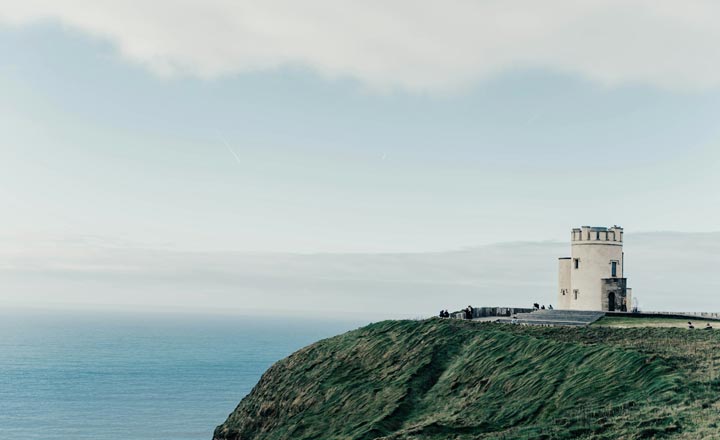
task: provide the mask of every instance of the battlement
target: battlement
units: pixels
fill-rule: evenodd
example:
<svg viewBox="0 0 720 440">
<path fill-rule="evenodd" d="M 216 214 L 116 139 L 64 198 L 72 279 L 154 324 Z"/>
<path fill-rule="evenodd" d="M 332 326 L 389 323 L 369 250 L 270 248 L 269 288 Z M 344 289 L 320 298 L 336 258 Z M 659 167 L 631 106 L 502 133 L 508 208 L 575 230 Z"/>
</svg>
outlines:
<svg viewBox="0 0 720 440">
<path fill-rule="evenodd" d="M 597 242 L 619 243 L 623 243 L 623 228 L 616 225 L 612 227 L 583 226 L 580 228 L 573 228 L 571 234 L 571 240 L 573 243 L 588 242 L 599 243 Z"/>
</svg>

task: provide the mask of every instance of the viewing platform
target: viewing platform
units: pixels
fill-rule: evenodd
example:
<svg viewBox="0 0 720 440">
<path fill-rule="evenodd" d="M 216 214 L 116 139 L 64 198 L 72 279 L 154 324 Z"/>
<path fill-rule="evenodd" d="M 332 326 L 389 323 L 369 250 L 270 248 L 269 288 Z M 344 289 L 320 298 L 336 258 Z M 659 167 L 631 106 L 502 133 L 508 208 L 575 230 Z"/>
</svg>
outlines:
<svg viewBox="0 0 720 440">
<path fill-rule="evenodd" d="M 720 321 L 720 313 L 658 312 L 612 312 L 573 310 L 516 308 L 508 307 L 479 307 L 473 309 L 472 321 L 481 321 L 521 325 L 556 326 L 588 326 L 605 316 L 634 318 L 638 320 L 660 318 L 685 319 L 689 321 L 697 320 L 712 321 Z M 466 319 L 464 311 L 451 313 L 451 318 L 460 319 Z"/>
<path fill-rule="evenodd" d="M 494 322 L 523 325 L 538 325 L 561 326 L 586 326 L 591 324 L 604 316 L 605 312 L 591 311 L 561 310 L 537 310 L 527 313 L 521 313 L 515 314 L 516 318 L 500 318 Z"/>
</svg>

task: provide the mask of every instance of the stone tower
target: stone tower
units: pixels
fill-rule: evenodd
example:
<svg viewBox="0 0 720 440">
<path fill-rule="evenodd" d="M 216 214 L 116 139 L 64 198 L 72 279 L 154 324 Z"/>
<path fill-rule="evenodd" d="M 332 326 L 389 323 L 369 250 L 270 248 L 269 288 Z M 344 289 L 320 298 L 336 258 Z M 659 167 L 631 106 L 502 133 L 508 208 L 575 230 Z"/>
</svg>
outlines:
<svg viewBox="0 0 720 440">
<path fill-rule="evenodd" d="M 628 311 L 631 307 L 631 289 L 627 288 L 627 280 L 624 275 L 623 228 L 616 226 L 610 228 L 585 226 L 571 230 L 571 257 L 559 258 L 558 309 L 605 311 Z"/>
</svg>

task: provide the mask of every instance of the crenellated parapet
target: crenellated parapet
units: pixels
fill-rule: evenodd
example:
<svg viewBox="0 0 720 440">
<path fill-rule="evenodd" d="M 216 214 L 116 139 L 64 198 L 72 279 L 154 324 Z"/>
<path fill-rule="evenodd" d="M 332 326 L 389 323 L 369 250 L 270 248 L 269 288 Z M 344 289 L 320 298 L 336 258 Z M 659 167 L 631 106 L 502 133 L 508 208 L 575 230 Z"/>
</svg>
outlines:
<svg viewBox="0 0 720 440">
<path fill-rule="evenodd" d="M 590 242 L 619 243 L 623 243 L 623 227 L 615 226 L 609 228 L 605 227 L 583 226 L 580 228 L 573 228 L 571 234 L 571 240 L 573 244 L 581 242 L 585 243 Z"/>
</svg>

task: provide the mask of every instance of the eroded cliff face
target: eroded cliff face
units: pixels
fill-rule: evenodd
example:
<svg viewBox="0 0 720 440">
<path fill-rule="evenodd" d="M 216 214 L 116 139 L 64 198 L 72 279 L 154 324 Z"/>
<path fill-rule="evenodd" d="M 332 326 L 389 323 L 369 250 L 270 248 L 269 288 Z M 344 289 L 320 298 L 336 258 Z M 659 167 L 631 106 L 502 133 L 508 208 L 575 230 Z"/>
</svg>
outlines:
<svg viewBox="0 0 720 440">
<path fill-rule="evenodd" d="M 641 334 L 634 330 L 521 328 L 507 325 L 470 323 L 456 320 L 433 319 L 424 321 L 386 321 L 317 342 L 274 364 L 213 435 L 216 440 L 365 439 L 586 438 L 634 438 L 643 432 L 647 435 L 677 435 L 704 427 L 689 426 L 680 413 L 668 413 L 668 405 L 681 402 L 680 385 L 686 379 L 673 365 L 673 357 L 642 352 L 630 343 Z M 653 329 L 656 338 L 684 337 L 670 329 Z"/>
</svg>

